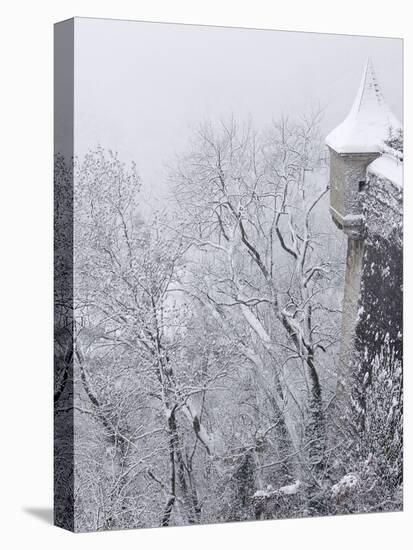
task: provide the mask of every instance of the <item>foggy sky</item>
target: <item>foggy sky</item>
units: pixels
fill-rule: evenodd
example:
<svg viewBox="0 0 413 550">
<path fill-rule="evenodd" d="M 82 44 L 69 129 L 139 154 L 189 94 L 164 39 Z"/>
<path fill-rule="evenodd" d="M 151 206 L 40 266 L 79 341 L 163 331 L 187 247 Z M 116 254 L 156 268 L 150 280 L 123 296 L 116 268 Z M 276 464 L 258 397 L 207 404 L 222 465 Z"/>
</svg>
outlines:
<svg viewBox="0 0 413 550">
<path fill-rule="evenodd" d="M 75 25 L 75 153 L 80 155 L 99 144 L 118 152 L 124 161 L 135 160 L 147 194 L 149 189 L 155 194 L 165 188 L 165 162 L 170 162 L 176 153 L 183 152 L 193 127 L 206 120 L 228 117 L 232 114 L 241 119 L 251 117 L 258 128 L 283 114 L 292 116 L 308 111 L 311 106 L 319 103 L 326 109 L 324 122 L 326 133 L 345 117 L 355 97 L 367 57 L 371 56 L 385 99 L 398 118 L 402 119 L 402 43 L 401 39 L 362 37 L 292 32 L 272 31 L 77 18 Z"/>
</svg>

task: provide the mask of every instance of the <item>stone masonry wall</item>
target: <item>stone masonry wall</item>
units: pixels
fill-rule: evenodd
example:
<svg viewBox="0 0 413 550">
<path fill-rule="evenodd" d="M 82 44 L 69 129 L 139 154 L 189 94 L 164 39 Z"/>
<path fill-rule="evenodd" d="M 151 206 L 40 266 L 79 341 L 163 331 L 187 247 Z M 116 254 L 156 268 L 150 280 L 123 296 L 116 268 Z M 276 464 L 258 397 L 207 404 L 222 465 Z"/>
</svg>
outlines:
<svg viewBox="0 0 413 550">
<path fill-rule="evenodd" d="M 364 192 L 364 211 L 365 221 L 360 278 L 360 288 L 355 329 L 354 352 L 352 370 L 356 379 L 353 384 L 360 407 L 363 411 L 363 389 L 370 376 L 373 359 L 386 355 L 394 360 L 402 360 L 403 348 L 402 344 L 403 306 L 403 250 L 402 246 L 403 232 L 403 212 L 402 189 L 391 181 L 373 174 L 368 174 L 366 188 Z"/>
</svg>

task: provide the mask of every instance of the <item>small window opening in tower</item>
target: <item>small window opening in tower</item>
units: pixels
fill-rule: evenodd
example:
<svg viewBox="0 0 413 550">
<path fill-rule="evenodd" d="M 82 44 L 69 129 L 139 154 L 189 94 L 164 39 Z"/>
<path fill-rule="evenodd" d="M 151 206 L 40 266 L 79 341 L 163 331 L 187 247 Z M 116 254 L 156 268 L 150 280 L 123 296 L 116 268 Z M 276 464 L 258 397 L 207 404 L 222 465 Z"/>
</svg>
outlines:
<svg viewBox="0 0 413 550">
<path fill-rule="evenodd" d="M 361 192 L 365 190 L 366 185 L 366 181 L 364 180 L 360 181 L 359 181 L 358 185 L 359 189 L 359 192 Z"/>
</svg>

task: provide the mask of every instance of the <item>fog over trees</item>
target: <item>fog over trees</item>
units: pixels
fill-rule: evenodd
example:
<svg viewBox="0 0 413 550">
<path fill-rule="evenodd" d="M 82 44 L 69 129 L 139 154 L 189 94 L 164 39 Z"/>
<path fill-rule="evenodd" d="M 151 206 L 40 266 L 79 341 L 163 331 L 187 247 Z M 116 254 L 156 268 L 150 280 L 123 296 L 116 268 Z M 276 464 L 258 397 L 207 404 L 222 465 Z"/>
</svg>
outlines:
<svg viewBox="0 0 413 550">
<path fill-rule="evenodd" d="M 56 377 L 55 398 L 58 412 L 65 413 L 64 386 L 67 380 L 65 330 L 74 330 L 75 520 L 78 530 L 102 530 L 394 510 L 402 507 L 401 363 L 384 348 L 372 358 L 371 378 L 364 388 L 363 426 L 357 407 L 342 408 L 336 399 L 345 268 L 346 238 L 333 223 L 329 214 L 328 157 L 320 131 L 322 113 L 314 111 L 292 119 L 284 117 L 261 129 L 234 117 L 197 126 L 190 141 L 168 171 L 169 196 L 160 210 L 142 208 L 139 166 L 121 163 L 116 153 L 99 147 L 68 165 L 60 156 L 56 160 L 56 178 L 62 188 L 62 202 L 70 171 L 74 170 L 74 327 L 65 327 L 65 296 L 61 296 L 61 338 L 56 340 L 62 373 Z M 67 236 L 63 222 L 56 234 L 57 252 L 65 250 Z"/>
</svg>

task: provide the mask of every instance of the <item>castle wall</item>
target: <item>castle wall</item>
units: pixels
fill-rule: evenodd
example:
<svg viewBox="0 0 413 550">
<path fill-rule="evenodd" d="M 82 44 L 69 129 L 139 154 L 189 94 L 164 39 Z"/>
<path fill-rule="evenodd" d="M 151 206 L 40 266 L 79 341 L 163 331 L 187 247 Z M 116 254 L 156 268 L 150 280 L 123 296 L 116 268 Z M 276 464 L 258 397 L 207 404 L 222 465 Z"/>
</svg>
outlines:
<svg viewBox="0 0 413 550">
<path fill-rule="evenodd" d="M 403 257 L 403 212 L 402 189 L 391 180 L 369 173 L 364 203 L 365 213 L 365 232 L 359 303 L 360 306 L 356 329 L 355 350 L 360 361 L 369 364 L 374 356 L 380 355 L 384 347 L 390 349 L 397 359 L 402 359 Z"/>
<path fill-rule="evenodd" d="M 402 188 L 389 179 L 367 171 L 366 187 L 360 196 L 364 214 L 363 232 L 358 240 L 349 239 L 348 244 L 345 296 L 343 304 L 342 341 L 340 353 L 341 372 L 338 387 L 338 399 L 344 395 L 349 396 L 348 388 L 352 387 L 353 404 L 363 412 L 364 388 L 370 377 L 372 362 L 375 358 L 392 357 L 392 362 L 402 359 L 402 295 L 403 273 L 402 228 L 403 218 Z"/>
</svg>

